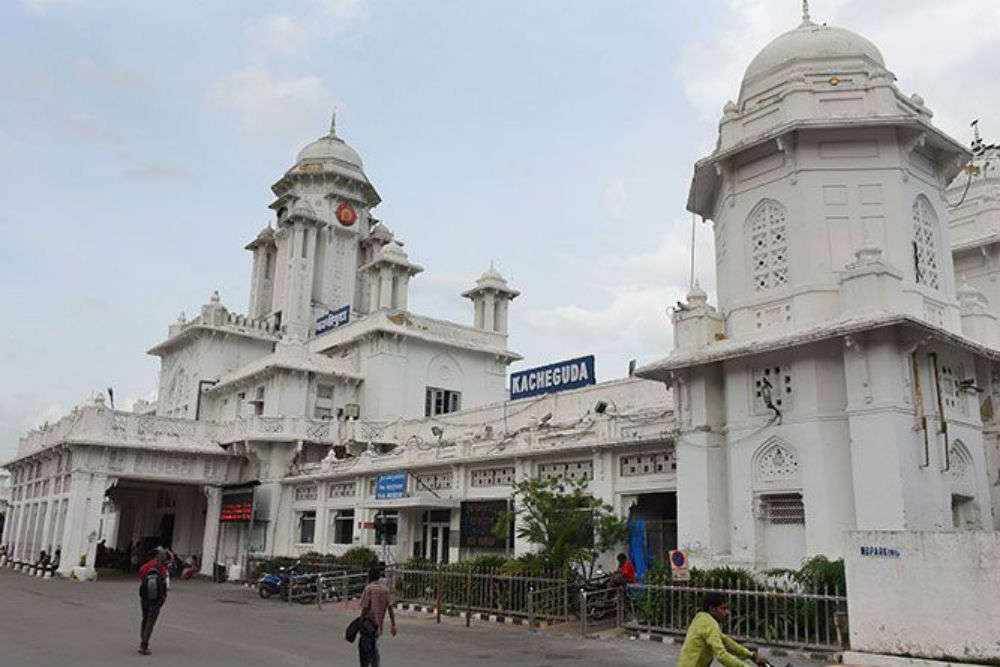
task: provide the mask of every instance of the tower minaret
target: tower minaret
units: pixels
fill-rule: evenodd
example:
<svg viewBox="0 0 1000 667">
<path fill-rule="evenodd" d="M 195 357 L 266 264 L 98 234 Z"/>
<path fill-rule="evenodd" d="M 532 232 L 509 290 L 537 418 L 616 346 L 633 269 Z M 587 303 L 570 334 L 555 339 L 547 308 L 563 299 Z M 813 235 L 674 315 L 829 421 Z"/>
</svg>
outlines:
<svg viewBox="0 0 1000 667">
<path fill-rule="evenodd" d="M 277 250 L 273 228 L 268 224 L 245 248 L 253 253 L 252 277 L 249 310 L 248 314 L 251 319 L 262 319 L 269 316 L 273 302 L 273 288 Z"/>
<path fill-rule="evenodd" d="M 277 258 L 272 288 L 274 295 L 267 316 L 278 321 L 289 334 L 303 339 L 312 335 L 316 319 L 330 310 L 347 305 L 357 308 L 357 283 L 361 252 L 359 240 L 367 236 L 373 223 L 370 212 L 381 200 L 365 174 L 360 156 L 337 135 L 334 116 L 328 134 L 306 146 L 297 156 L 296 162 L 271 189 L 277 197 L 270 207 L 277 213 L 277 228 L 274 234 Z"/>
<path fill-rule="evenodd" d="M 474 327 L 507 335 L 508 327 L 508 317 L 509 303 L 521 293 L 511 288 L 501 274 L 491 264 L 489 269 L 480 276 L 475 287 L 462 293 L 462 296 L 471 300 L 474 307 Z"/>
</svg>

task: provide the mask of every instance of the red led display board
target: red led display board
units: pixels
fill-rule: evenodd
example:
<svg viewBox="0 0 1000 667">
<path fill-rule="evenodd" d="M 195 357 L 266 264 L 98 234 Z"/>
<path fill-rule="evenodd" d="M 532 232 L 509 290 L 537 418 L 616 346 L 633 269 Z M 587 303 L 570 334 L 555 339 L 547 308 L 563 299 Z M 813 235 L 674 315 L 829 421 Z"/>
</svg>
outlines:
<svg viewBox="0 0 1000 667">
<path fill-rule="evenodd" d="M 220 512 L 220 521 L 249 521 L 252 519 L 253 507 L 253 497 L 252 493 L 244 493 L 224 496 L 222 500 Z"/>
</svg>

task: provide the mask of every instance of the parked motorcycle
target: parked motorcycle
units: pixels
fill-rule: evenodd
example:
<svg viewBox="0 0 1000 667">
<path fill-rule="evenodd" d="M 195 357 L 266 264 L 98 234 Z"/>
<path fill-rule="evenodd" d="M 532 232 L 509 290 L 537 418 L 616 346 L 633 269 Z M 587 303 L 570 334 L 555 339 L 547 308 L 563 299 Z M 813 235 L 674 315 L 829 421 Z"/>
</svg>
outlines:
<svg viewBox="0 0 1000 667">
<path fill-rule="evenodd" d="M 318 575 L 306 572 L 300 572 L 301 562 L 297 561 L 291 568 L 279 567 L 277 573 L 264 573 L 258 582 L 258 592 L 261 598 L 266 599 L 274 595 L 288 596 L 291 589 L 295 598 L 302 604 L 307 604 L 315 600 L 318 580 Z"/>
<path fill-rule="evenodd" d="M 289 575 L 285 567 L 279 567 L 277 573 L 266 573 L 262 575 L 258 582 L 258 591 L 261 598 L 265 599 L 269 598 L 273 595 L 280 594 L 288 590 Z"/>
</svg>

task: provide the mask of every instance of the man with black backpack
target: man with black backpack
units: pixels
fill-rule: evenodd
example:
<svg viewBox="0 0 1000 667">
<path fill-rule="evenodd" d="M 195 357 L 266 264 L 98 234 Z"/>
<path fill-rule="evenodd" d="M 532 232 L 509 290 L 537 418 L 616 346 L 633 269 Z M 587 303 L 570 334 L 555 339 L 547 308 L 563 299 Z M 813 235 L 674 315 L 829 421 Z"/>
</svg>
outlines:
<svg viewBox="0 0 1000 667">
<path fill-rule="evenodd" d="M 139 591 L 142 614 L 142 618 L 140 630 L 140 646 L 138 650 L 140 654 L 147 655 L 151 653 L 148 646 L 150 637 L 161 608 L 166 598 L 168 575 L 165 565 L 169 557 L 165 550 L 159 549 L 155 556 L 143 565 L 139 570 L 140 587 Z"/>
</svg>

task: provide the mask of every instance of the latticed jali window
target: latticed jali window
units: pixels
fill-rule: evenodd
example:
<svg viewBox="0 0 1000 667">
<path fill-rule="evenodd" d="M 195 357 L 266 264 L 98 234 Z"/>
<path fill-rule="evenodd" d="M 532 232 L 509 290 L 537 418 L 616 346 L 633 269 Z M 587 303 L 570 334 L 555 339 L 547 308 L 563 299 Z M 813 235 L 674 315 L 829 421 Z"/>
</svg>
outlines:
<svg viewBox="0 0 1000 667">
<path fill-rule="evenodd" d="M 295 488 L 294 496 L 296 501 L 301 501 L 316 500 L 317 496 L 317 487 L 314 485 L 300 485 Z"/>
<path fill-rule="evenodd" d="M 589 480 L 593 479 L 593 465 L 592 461 L 575 461 L 573 462 L 543 463 L 538 465 L 538 477 L 542 479 L 560 477 L 571 480 Z"/>
<path fill-rule="evenodd" d="M 676 471 L 676 465 L 671 452 L 661 452 L 661 453 L 627 455 L 620 456 L 620 476 L 625 477 L 649 475 Z"/>
<path fill-rule="evenodd" d="M 340 497 L 350 497 L 355 495 L 355 482 L 350 482 L 331 483 L 328 487 L 328 496 L 333 498 Z"/>
<path fill-rule="evenodd" d="M 804 504 L 801 493 L 786 493 L 784 494 L 772 494 L 759 496 L 758 505 L 758 515 L 761 520 L 773 524 L 805 524 L 805 518 Z"/>
<path fill-rule="evenodd" d="M 965 414 L 967 403 L 965 399 L 964 389 L 961 382 L 965 377 L 963 365 L 954 365 L 946 362 L 941 365 L 941 376 L 940 389 L 944 405 L 947 410 L 955 411 Z"/>
<path fill-rule="evenodd" d="M 913 259 L 916 282 L 938 290 L 939 282 L 939 273 L 936 246 L 936 228 L 938 221 L 937 216 L 929 202 L 925 197 L 919 196 L 914 203 L 912 211 L 913 227 Z"/>
<path fill-rule="evenodd" d="M 515 471 L 514 467 L 498 467 L 496 468 L 489 468 L 472 470 L 471 475 L 471 486 L 479 487 L 509 486 L 513 484 L 515 477 Z"/>
<path fill-rule="evenodd" d="M 428 489 L 437 490 L 450 489 L 452 486 L 452 472 L 441 473 L 421 475 L 417 477 L 418 481 L 418 487 L 425 490 Z"/>
<path fill-rule="evenodd" d="M 786 213 L 784 207 L 773 201 L 766 201 L 758 205 L 751 216 L 749 233 L 750 237 L 750 253 L 752 265 L 752 277 L 756 292 L 786 285 L 788 277 L 788 251 Z"/>
</svg>

